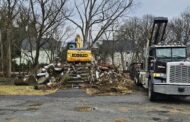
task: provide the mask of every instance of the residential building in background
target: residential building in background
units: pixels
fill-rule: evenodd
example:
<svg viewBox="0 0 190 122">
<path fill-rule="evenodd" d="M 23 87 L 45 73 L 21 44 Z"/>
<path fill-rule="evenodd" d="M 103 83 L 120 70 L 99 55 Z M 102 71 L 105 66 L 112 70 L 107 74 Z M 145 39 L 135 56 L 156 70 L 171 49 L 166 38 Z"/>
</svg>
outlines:
<svg viewBox="0 0 190 122">
<path fill-rule="evenodd" d="M 61 45 L 61 42 L 54 40 L 56 39 L 50 38 L 44 38 L 40 41 L 41 49 L 40 47 L 39 60 L 39 64 L 46 64 L 50 63 L 53 59 L 53 58 L 57 56 Z M 21 64 L 28 64 L 33 62 L 36 55 L 36 47 L 35 43 L 36 44 L 34 39 L 25 39 L 22 41 L 21 48 L 21 57 L 18 57 L 14 59 L 18 65 Z"/>
</svg>

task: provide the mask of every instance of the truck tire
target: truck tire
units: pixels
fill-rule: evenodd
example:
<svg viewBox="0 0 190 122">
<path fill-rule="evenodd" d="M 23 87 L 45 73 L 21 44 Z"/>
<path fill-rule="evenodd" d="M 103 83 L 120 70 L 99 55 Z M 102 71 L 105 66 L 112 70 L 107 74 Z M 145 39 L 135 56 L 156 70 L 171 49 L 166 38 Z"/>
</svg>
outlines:
<svg viewBox="0 0 190 122">
<path fill-rule="evenodd" d="M 152 80 L 149 80 L 148 85 L 148 97 L 150 101 L 156 101 L 157 97 L 157 93 L 155 93 L 153 89 L 153 85 Z"/>
</svg>

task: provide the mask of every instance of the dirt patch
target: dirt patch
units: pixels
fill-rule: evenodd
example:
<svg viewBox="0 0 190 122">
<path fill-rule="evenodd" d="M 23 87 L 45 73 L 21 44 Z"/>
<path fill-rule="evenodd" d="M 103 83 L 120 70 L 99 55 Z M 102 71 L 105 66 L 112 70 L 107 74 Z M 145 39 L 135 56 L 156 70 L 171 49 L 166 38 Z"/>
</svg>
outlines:
<svg viewBox="0 0 190 122">
<path fill-rule="evenodd" d="M 100 93 L 100 91 L 98 89 L 94 88 L 86 88 L 86 91 L 85 92 L 89 95 L 95 95 Z"/>
<path fill-rule="evenodd" d="M 118 111 L 124 112 L 128 112 L 128 108 L 126 107 L 122 107 L 118 108 L 120 110 Z"/>
<path fill-rule="evenodd" d="M 75 107 L 74 110 L 78 112 L 90 112 L 95 110 L 95 108 L 86 106 L 82 107 Z"/>
<path fill-rule="evenodd" d="M 115 122 L 129 122 L 127 119 L 123 118 L 119 118 L 114 121 Z"/>
<path fill-rule="evenodd" d="M 134 87 L 133 81 L 129 79 L 125 78 L 127 77 L 123 75 L 118 78 L 118 81 L 111 82 L 109 81 L 103 80 L 98 82 L 94 85 L 90 86 L 86 86 L 85 90 L 88 95 L 95 96 L 93 95 L 100 96 L 116 96 L 125 95 L 133 93 Z"/>
</svg>

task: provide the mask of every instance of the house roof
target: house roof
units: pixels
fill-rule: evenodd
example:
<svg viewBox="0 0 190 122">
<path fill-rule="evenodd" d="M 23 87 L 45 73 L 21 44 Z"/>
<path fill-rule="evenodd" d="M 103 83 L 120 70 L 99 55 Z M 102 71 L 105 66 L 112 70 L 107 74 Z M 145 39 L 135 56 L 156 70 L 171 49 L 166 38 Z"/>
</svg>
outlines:
<svg viewBox="0 0 190 122">
<path fill-rule="evenodd" d="M 42 38 L 40 41 L 40 46 L 41 44 L 40 48 L 44 49 L 48 49 L 52 48 L 56 47 L 55 48 L 59 46 L 61 46 L 61 42 L 59 41 L 57 41 L 53 38 Z M 29 39 L 27 38 L 23 40 L 22 43 L 21 48 L 25 50 L 37 49 L 36 48 L 36 40 L 34 39 Z"/>
<path fill-rule="evenodd" d="M 120 50 L 125 51 L 129 51 L 131 49 L 129 45 L 129 42 L 124 40 L 125 41 L 117 40 L 119 41 L 107 40 L 103 40 L 102 47 L 108 47 L 112 49 L 115 49 L 115 51 L 119 51 Z"/>
</svg>

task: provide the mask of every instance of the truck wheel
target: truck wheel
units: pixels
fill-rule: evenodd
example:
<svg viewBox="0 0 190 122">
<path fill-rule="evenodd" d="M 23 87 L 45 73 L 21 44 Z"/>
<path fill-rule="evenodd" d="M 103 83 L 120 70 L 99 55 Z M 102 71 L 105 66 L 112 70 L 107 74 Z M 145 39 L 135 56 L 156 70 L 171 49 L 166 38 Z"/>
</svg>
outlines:
<svg viewBox="0 0 190 122">
<path fill-rule="evenodd" d="M 150 101 L 155 101 L 157 96 L 158 95 L 154 92 L 153 88 L 153 85 L 151 81 L 149 81 L 148 84 L 148 97 Z"/>
<path fill-rule="evenodd" d="M 139 77 L 138 79 L 135 75 L 134 79 L 135 85 L 140 86 Z"/>
</svg>

